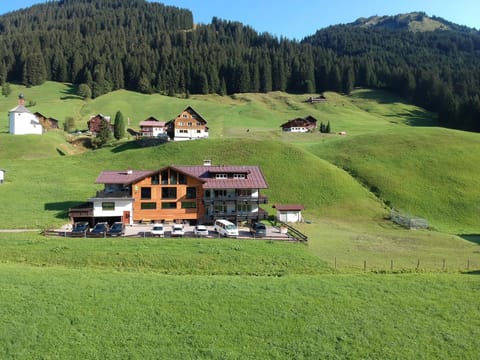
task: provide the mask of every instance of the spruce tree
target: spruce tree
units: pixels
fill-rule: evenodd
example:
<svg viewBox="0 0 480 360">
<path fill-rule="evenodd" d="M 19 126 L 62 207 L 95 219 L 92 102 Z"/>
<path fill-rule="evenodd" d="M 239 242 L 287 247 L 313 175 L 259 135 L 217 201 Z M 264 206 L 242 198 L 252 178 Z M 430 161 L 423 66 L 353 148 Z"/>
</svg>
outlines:
<svg viewBox="0 0 480 360">
<path fill-rule="evenodd" d="M 119 140 L 125 136 L 125 123 L 123 115 L 120 111 L 118 111 L 115 116 L 114 125 L 114 135 L 115 139 Z"/>
</svg>

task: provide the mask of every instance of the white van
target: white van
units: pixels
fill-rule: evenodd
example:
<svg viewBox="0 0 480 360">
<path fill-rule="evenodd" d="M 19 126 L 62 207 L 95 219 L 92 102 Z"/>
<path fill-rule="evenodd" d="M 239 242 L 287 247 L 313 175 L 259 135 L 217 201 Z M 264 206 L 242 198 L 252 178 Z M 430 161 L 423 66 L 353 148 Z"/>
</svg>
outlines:
<svg viewBox="0 0 480 360">
<path fill-rule="evenodd" d="M 237 226 L 229 221 L 221 219 L 219 219 L 215 221 L 214 226 L 214 231 L 218 233 L 220 236 L 231 237 L 236 237 L 239 235 Z"/>
</svg>

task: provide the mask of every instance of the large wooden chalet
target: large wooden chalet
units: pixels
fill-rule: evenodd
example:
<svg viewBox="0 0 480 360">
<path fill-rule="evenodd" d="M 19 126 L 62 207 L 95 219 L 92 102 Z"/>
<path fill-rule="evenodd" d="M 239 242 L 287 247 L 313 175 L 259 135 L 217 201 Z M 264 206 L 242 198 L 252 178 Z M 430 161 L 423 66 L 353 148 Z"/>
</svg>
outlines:
<svg viewBox="0 0 480 360">
<path fill-rule="evenodd" d="M 96 184 L 103 184 L 104 188 L 100 191 L 85 204 L 76 208 L 71 208 L 69 213 L 72 221 L 89 221 L 91 225 L 103 221 L 111 222 L 120 221 L 126 224 L 146 222 L 171 222 L 186 221 L 192 224 L 203 223 L 208 224 L 219 218 L 234 221 L 258 221 L 265 218 L 269 215 L 259 206 L 268 202 L 266 197 L 261 195 L 260 191 L 269 187 L 259 166 L 213 166 L 208 162 L 200 166 L 168 166 L 158 170 L 148 171 L 127 170 L 123 171 L 103 171 L 96 180 Z"/>
<path fill-rule="evenodd" d="M 190 106 L 189 106 L 181 112 L 176 118 L 168 122 L 167 121 L 168 134 L 172 140 L 178 141 L 187 140 L 192 140 L 199 139 L 208 138 L 208 132 L 207 121 L 197 112 Z"/>
</svg>

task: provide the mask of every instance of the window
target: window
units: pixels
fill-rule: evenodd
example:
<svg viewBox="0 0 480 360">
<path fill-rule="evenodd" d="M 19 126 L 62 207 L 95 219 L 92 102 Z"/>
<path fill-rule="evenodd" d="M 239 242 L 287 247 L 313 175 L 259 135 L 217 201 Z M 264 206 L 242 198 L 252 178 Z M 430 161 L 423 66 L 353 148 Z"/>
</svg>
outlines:
<svg viewBox="0 0 480 360">
<path fill-rule="evenodd" d="M 156 208 L 156 203 L 154 202 L 142 202 L 141 205 L 141 209 L 144 210 L 155 210 Z"/>
<path fill-rule="evenodd" d="M 149 187 L 142 187 L 141 190 L 141 199 L 151 199 L 151 188 Z"/>
<path fill-rule="evenodd" d="M 251 204 L 243 204 L 239 203 L 237 206 L 237 211 L 240 212 L 251 212 Z"/>
<path fill-rule="evenodd" d="M 184 121 L 183 123 L 182 121 L 177 124 L 180 126 L 184 126 Z"/>
<path fill-rule="evenodd" d="M 188 130 L 184 130 L 180 129 L 179 132 L 180 133 L 188 133 Z"/>
<path fill-rule="evenodd" d="M 163 202 L 161 203 L 162 209 L 176 209 L 176 202 Z"/>
<path fill-rule="evenodd" d="M 167 185 L 168 183 L 168 170 L 163 170 L 161 173 L 161 181 L 162 185 Z"/>
<path fill-rule="evenodd" d="M 228 210 L 227 209 L 226 205 L 220 204 L 216 204 L 214 208 L 215 212 L 218 213 L 224 213 Z"/>
<path fill-rule="evenodd" d="M 235 179 L 245 179 L 245 174 L 234 174 L 233 177 Z"/>
<path fill-rule="evenodd" d="M 111 211 L 115 210 L 115 203 L 113 202 L 102 202 L 102 210 L 105 211 Z"/>
<path fill-rule="evenodd" d="M 192 122 L 188 122 L 187 124 L 189 127 L 193 126 L 193 123 Z"/>
<path fill-rule="evenodd" d="M 250 197 L 252 196 L 252 192 L 251 189 L 238 189 L 237 192 L 237 196 L 242 197 Z"/>
<path fill-rule="evenodd" d="M 183 119 L 184 118 L 187 118 L 189 116 L 186 114 L 182 114 Z"/>
<path fill-rule="evenodd" d="M 170 179 L 169 184 L 173 185 L 177 184 L 177 172 L 172 170 L 170 170 Z"/>
<path fill-rule="evenodd" d="M 196 208 L 196 202 L 182 202 L 181 205 L 182 209 L 187 209 Z"/>
<path fill-rule="evenodd" d="M 215 176 L 216 179 L 225 179 L 227 178 L 227 174 L 221 173 L 217 174 Z"/>
<path fill-rule="evenodd" d="M 187 180 L 186 175 L 182 173 L 178 173 L 178 180 L 179 184 L 185 184 L 183 185 L 187 184 Z"/>
<path fill-rule="evenodd" d="M 197 132 L 196 130 L 197 134 L 201 133 L 201 130 L 197 130 Z"/>
<path fill-rule="evenodd" d="M 186 192 L 186 198 L 189 199 L 196 199 L 196 187 L 187 187 Z"/>
<path fill-rule="evenodd" d="M 214 190 L 214 196 L 215 198 L 219 198 L 226 197 L 227 195 L 227 191 L 225 190 Z"/>
<path fill-rule="evenodd" d="M 151 184 L 154 185 L 158 185 L 159 183 L 159 174 L 156 174 L 152 176 L 151 179 Z"/>
<path fill-rule="evenodd" d="M 197 126 L 201 126 L 201 122 L 197 122 L 196 124 Z"/>
<path fill-rule="evenodd" d="M 176 199 L 177 197 L 177 189 L 174 187 L 162 187 L 162 199 Z"/>
</svg>

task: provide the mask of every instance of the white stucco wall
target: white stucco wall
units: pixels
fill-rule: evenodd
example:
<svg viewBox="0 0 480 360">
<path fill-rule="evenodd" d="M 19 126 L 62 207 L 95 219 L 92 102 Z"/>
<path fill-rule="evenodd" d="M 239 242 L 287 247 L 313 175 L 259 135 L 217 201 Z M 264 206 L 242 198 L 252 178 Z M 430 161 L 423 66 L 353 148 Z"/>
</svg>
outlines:
<svg viewBox="0 0 480 360">
<path fill-rule="evenodd" d="M 302 220 L 302 216 L 300 211 L 281 211 L 283 212 L 277 211 L 277 216 L 278 220 L 283 222 L 290 223 L 301 222 Z"/>
<path fill-rule="evenodd" d="M 13 111 L 9 113 L 9 132 L 14 135 L 35 134 L 43 134 L 43 128 L 41 124 L 33 113 L 25 112 L 13 112 Z"/>
<path fill-rule="evenodd" d="M 186 130 L 184 129 L 175 129 L 174 138 L 175 141 L 190 140 L 197 139 L 208 138 L 208 132 L 207 132 L 201 129 L 199 133 L 197 133 L 197 129 L 187 130 L 186 131 L 188 132 L 179 132 L 182 130 Z"/>
<path fill-rule="evenodd" d="M 106 198 L 98 199 L 98 198 L 92 199 L 93 203 L 93 217 L 122 217 L 125 211 L 130 211 L 130 224 L 133 224 L 133 201 L 130 199 Z M 101 204 L 105 202 L 115 202 L 115 210 L 103 210 Z"/>
</svg>

